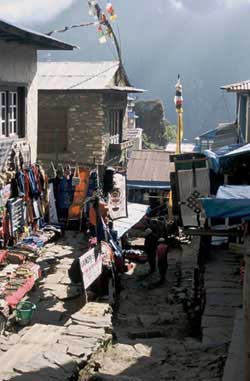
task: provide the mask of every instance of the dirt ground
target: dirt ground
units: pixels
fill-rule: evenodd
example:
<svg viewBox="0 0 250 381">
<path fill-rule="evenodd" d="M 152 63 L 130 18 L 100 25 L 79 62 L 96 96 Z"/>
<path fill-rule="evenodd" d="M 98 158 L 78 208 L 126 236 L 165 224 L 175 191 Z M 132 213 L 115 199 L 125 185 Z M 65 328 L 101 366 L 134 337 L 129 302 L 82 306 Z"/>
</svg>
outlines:
<svg viewBox="0 0 250 381">
<path fill-rule="evenodd" d="M 180 253 L 173 249 L 169 254 L 169 265 L 167 281 L 163 286 L 155 287 L 155 282 L 159 279 L 159 274 L 144 278 L 148 271 L 148 264 L 138 264 L 130 273 L 123 276 L 123 288 L 116 306 L 113 317 L 114 331 L 114 339 L 112 344 L 104 351 L 99 352 L 81 374 L 78 381 L 95 380 L 137 381 L 142 380 L 195 381 L 221 381 L 228 348 L 227 345 L 208 344 L 204 345 L 200 339 L 191 337 L 190 325 L 186 314 L 183 310 L 182 300 L 185 296 L 185 289 L 192 290 L 192 277 L 195 260 L 193 256 L 192 245 L 184 245 L 182 259 L 182 283 L 177 285 L 176 264 L 180 257 Z"/>
</svg>

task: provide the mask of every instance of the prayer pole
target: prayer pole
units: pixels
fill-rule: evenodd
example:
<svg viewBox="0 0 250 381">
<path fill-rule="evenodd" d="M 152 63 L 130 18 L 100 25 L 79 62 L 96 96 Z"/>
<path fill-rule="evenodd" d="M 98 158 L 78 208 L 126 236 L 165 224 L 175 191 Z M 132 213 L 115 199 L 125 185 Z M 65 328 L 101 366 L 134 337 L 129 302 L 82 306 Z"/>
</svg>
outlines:
<svg viewBox="0 0 250 381">
<path fill-rule="evenodd" d="M 178 75 L 178 79 L 177 83 L 175 87 L 176 89 L 176 93 L 174 101 L 175 101 L 177 116 L 177 127 L 176 146 L 176 154 L 181 154 L 181 145 L 183 137 L 183 103 L 182 90 L 182 86 L 180 80 L 180 75 Z"/>
</svg>

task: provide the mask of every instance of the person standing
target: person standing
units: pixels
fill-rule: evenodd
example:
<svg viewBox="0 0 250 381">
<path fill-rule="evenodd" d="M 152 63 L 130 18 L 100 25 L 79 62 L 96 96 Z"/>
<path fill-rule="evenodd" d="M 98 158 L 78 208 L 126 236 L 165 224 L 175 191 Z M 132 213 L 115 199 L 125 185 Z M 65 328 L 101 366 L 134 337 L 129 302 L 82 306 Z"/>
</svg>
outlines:
<svg viewBox="0 0 250 381">
<path fill-rule="evenodd" d="M 156 264 L 156 256 L 157 240 L 158 242 L 157 235 L 151 230 L 153 229 L 147 228 L 145 232 L 145 241 L 144 245 L 146 254 L 147 254 L 149 266 L 150 267 L 149 274 L 151 274 L 155 272 Z"/>
<path fill-rule="evenodd" d="M 160 276 L 160 283 L 162 284 L 164 283 L 166 279 L 166 275 L 168 267 L 168 247 L 164 238 L 160 238 L 158 241 L 158 247 L 157 245 L 156 255 L 158 263 L 158 267 Z"/>
</svg>

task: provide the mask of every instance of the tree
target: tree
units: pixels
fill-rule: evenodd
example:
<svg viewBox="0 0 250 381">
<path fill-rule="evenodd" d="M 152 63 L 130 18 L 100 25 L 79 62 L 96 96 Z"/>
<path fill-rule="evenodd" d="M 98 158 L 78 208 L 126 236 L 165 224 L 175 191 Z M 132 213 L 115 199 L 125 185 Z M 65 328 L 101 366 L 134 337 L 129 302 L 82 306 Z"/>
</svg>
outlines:
<svg viewBox="0 0 250 381">
<path fill-rule="evenodd" d="M 170 142 L 174 142 L 176 141 L 177 127 L 177 126 L 172 124 L 168 124 L 168 122 L 166 122 L 164 134 L 163 132 L 163 139 L 164 139 L 166 144 L 168 144 Z"/>
</svg>

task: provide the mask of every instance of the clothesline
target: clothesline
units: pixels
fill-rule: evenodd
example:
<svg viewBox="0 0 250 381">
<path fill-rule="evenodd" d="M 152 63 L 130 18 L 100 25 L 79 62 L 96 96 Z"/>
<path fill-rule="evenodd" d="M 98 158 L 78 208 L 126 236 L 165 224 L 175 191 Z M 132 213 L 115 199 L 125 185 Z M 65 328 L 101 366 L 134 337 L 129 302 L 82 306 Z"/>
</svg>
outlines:
<svg viewBox="0 0 250 381">
<path fill-rule="evenodd" d="M 99 22 L 90 22 L 86 23 L 76 24 L 70 26 L 66 26 L 61 29 L 51 31 L 47 33 L 45 33 L 49 36 L 50 36 L 55 33 L 62 33 L 70 30 L 70 29 L 82 27 L 86 27 L 94 25 L 96 26 L 99 25 Z"/>
</svg>

